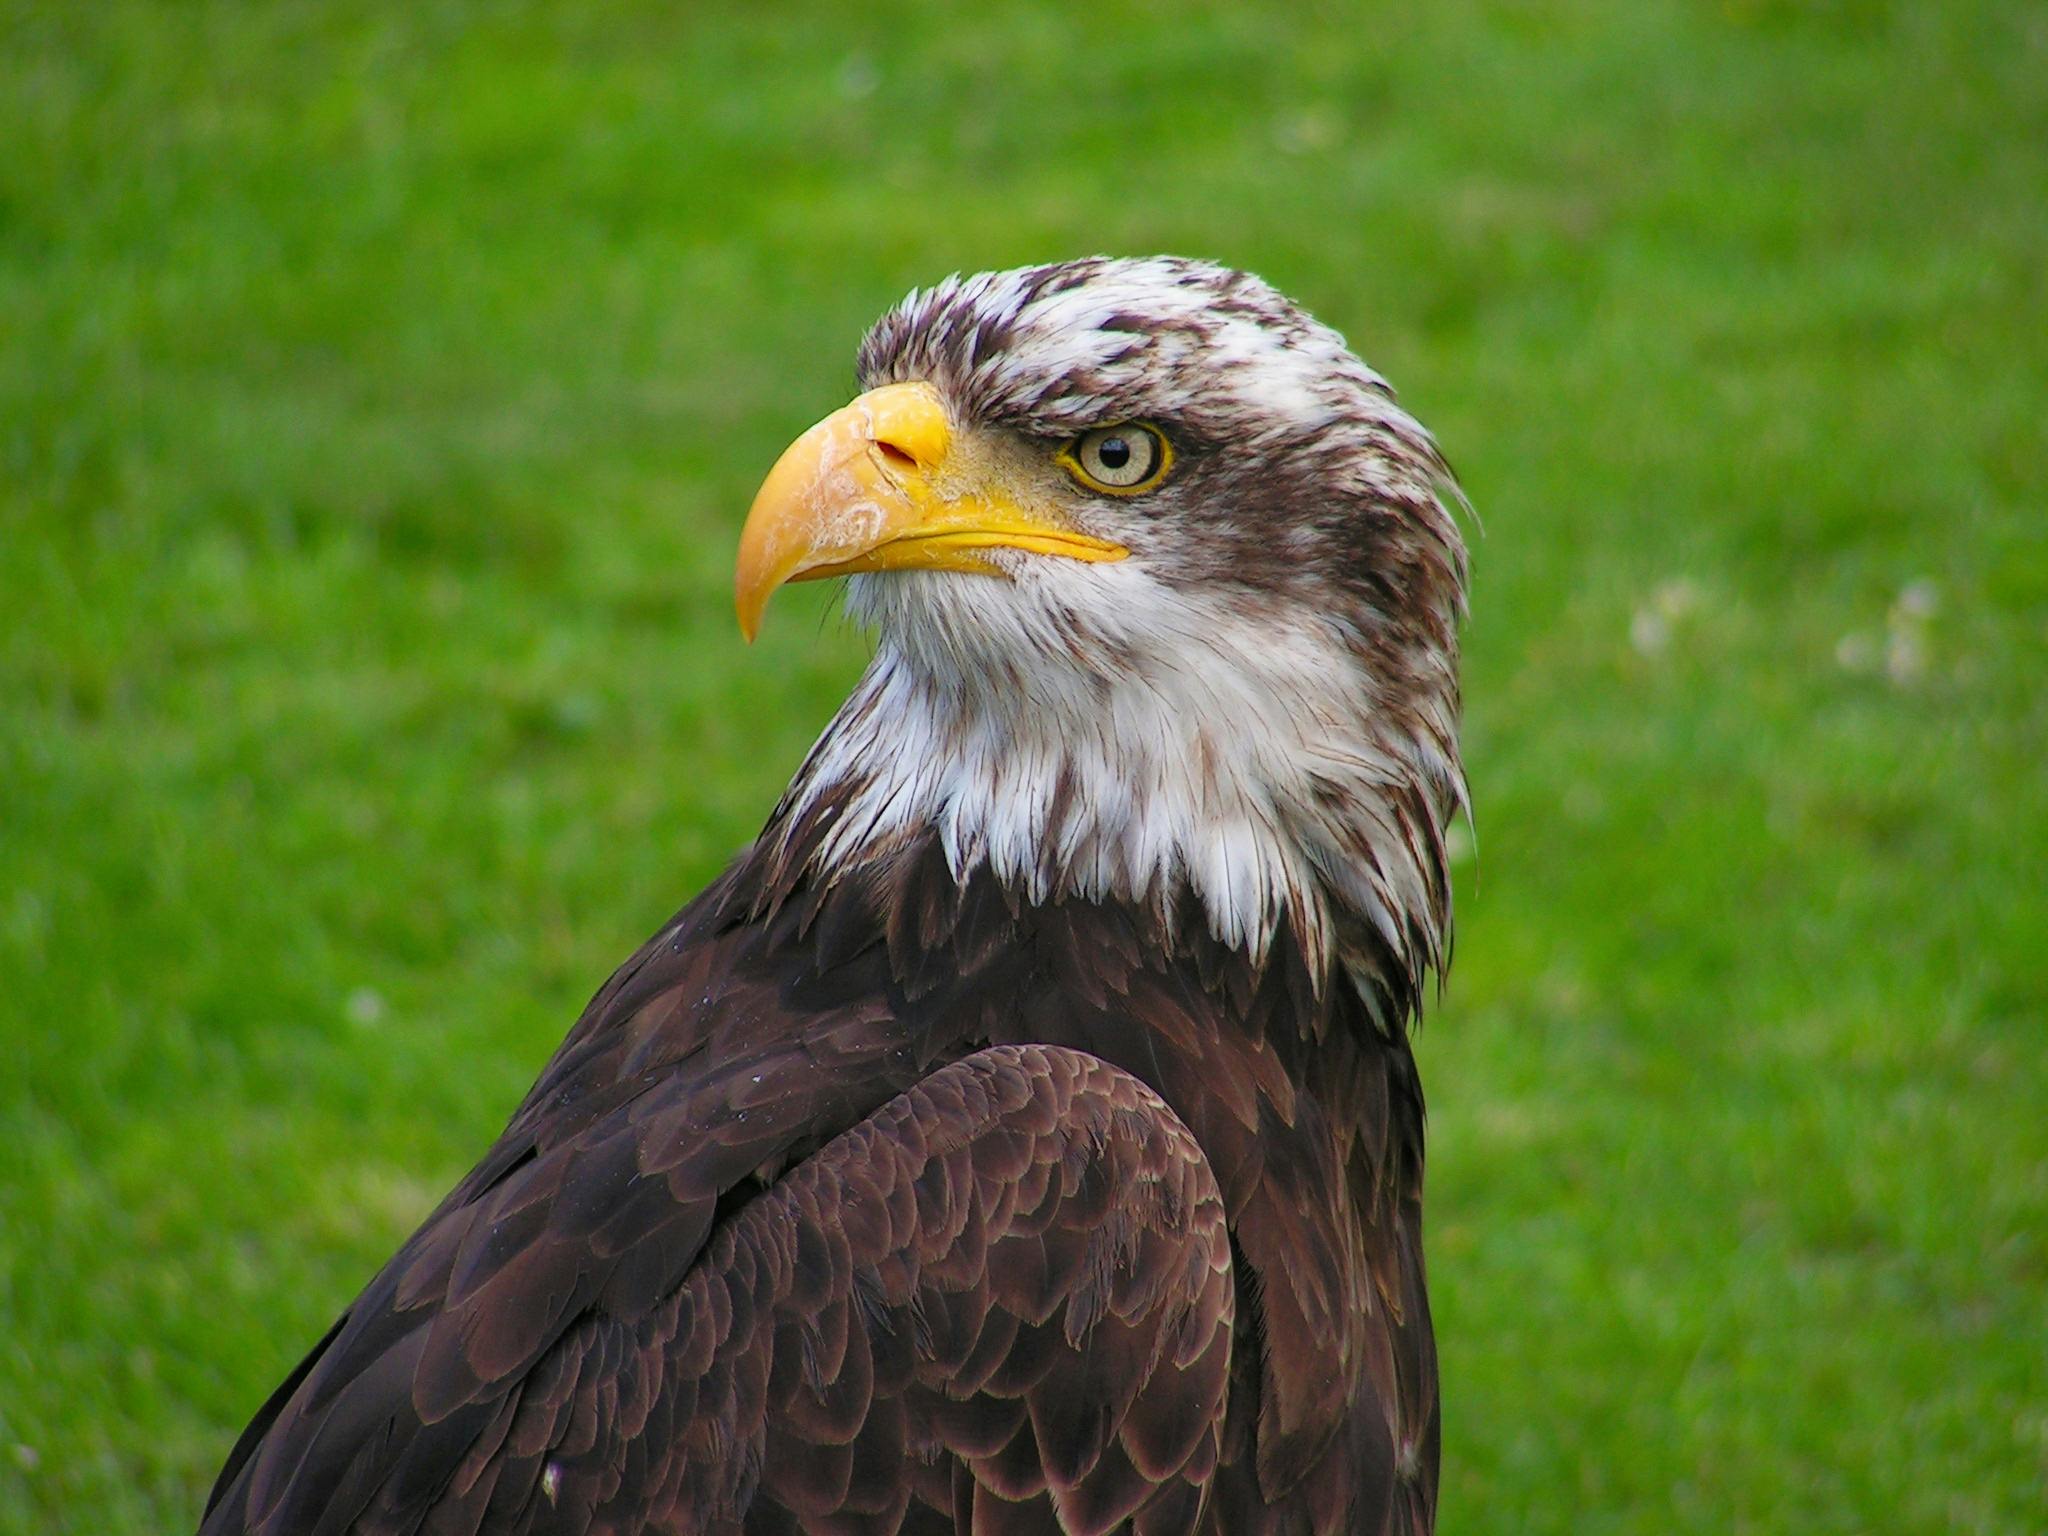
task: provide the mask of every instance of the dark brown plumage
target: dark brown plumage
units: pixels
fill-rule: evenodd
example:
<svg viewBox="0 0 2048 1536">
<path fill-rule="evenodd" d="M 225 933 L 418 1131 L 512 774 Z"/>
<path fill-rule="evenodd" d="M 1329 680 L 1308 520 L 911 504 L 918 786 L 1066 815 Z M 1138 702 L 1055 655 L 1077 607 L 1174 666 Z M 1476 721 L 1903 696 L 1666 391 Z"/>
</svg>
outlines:
<svg viewBox="0 0 2048 1536">
<path fill-rule="evenodd" d="M 951 843 L 937 812 L 844 844 L 872 780 L 847 769 L 843 716 L 753 848 L 616 973 L 589 1006 L 499 1139 L 258 1413 L 220 1473 L 202 1532 L 1043 1532 L 1422 1532 L 1433 1520 L 1440 1416 L 1420 1242 L 1423 1102 L 1405 1032 L 1448 917 L 1440 828 L 1461 791 L 1425 751 L 1416 778 L 1356 807 L 1357 787 L 1327 777 L 1328 816 L 1369 815 L 1419 851 L 1422 908 L 1382 921 L 1338 892 L 1281 904 L 1252 943 L 1187 878 L 1092 890 L 1078 874 L 1039 894 Z M 1435 549 L 1429 590 L 1400 592 L 1385 625 L 1444 629 L 1458 600 L 1462 554 L 1383 497 L 1381 545 Z M 925 348 L 977 344 L 917 325 L 900 321 Z M 1354 649 L 1397 651 L 1358 623 L 1345 630 Z M 1391 701 L 1408 684 L 1381 665 L 1372 682 Z M 1320 912 L 1332 938 L 1308 943 L 1303 910 Z M 1425 581 L 1381 563 L 1370 581 Z"/>
</svg>

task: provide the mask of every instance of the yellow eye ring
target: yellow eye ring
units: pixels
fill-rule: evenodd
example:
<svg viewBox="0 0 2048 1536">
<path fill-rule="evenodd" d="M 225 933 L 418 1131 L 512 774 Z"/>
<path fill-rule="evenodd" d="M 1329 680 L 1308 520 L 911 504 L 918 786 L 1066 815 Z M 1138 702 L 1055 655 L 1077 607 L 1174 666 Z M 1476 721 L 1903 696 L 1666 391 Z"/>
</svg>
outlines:
<svg viewBox="0 0 2048 1536">
<path fill-rule="evenodd" d="M 1063 446 L 1055 458 L 1085 489 L 1116 496 L 1135 496 L 1154 489 L 1170 474 L 1174 455 L 1166 436 L 1148 423 L 1131 421 L 1091 430 Z"/>
</svg>

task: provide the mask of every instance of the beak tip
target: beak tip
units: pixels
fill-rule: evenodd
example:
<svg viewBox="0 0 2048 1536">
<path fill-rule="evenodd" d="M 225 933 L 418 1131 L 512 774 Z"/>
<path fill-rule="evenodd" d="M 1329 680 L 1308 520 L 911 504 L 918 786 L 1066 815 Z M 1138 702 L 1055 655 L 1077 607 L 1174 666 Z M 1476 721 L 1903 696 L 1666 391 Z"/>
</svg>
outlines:
<svg viewBox="0 0 2048 1536">
<path fill-rule="evenodd" d="M 748 534 L 744 535 L 738 557 L 733 589 L 735 618 L 744 641 L 751 645 L 759 633 L 769 600 L 778 583 L 764 574 L 762 552 L 752 547 L 751 539 L 753 531 L 750 526 Z"/>
</svg>

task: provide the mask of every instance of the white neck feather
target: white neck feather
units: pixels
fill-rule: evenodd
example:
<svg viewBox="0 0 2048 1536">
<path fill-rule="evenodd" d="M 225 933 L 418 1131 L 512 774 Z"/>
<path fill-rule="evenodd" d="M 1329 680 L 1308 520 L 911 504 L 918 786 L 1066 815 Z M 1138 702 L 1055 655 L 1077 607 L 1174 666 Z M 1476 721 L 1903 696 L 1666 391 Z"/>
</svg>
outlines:
<svg viewBox="0 0 2048 1536">
<path fill-rule="evenodd" d="M 1447 918 L 1442 830 L 1464 804 L 1450 701 L 1389 713 L 1332 634 L 1245 620 L 1220 605 L 1196 609 L 1181 595 L 1136 617 L 1117 639 L 1142 638 L 1144 648 L 1087 646 L 1084 664 L 1071 643 L 1043 634 L 976 659 L 961 654 L 961 626 L 887 623 L 875 660 L 813 751 L 776 820 L 783 835 L 836 786 L 856 786 L 808 856 L 816 871 L 845 869 L 935 826 L 957 879 L 982 866 L 1034 904 L 1070 897 L 1144 903 L 1170 924 L 1184 886 L 1199 899 L 1214 938 L 1262 960 L 1284 915 L 1307 951 L 1313 976 L 1348 961 L 1338 936 L 1346 913 L 1369 924 L 1412 978 L 1441 964 Z M 1001 629 L 984 608 L 968 628 Z"/>
</svg>

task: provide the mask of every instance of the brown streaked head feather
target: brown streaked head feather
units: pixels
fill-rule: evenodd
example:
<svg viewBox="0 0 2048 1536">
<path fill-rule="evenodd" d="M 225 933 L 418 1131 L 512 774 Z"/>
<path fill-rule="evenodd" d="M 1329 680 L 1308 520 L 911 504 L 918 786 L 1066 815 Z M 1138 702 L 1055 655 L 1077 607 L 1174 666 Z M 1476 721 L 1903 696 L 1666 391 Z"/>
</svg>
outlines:
<svg viewBox="0 0 2048 1536">
<path fill-rule="evenodd" d="M 1213 934 L 1261 953 L 1283 913 L 1322 971 L 1339 964 L 1399 1022 L 1448 952 L 1450 897 L 1444 832 L 1466 795 L 1458 755 L 1457 633 L 1467 578 L 1455 483 L 1432 439 L 1338 336 L 1253 276 L 1196 261 L 1093 259 L 950 280 L 910 296 L 868 334 L 858 361 L 863 386 L 923 380 L 944 398 L 959 430 L 1085 532 L 1126 545 L 1131 557 L 1111 566 L 1011 557 L 1005 583 L 917 571 L 855 576 L 849 606 L 878 629 L 878 657 L 793 787 L 771 839 L 800 822 L 817 796 L 845 802 L 814 852 L 823 866 L 849 867 L 921 825 L 940 824 L 957 874 L 984 860 L 1030 900 L 1063 894 L 1136 900 L 1170 920 L 1182 885 L 1193 887 Z M 1033 467 L 1078 433 L 1124 420 L 1155 424 L 1175 447 L 1173 474 L 1142 498 L 1093 496 Z"/>
</svg>

